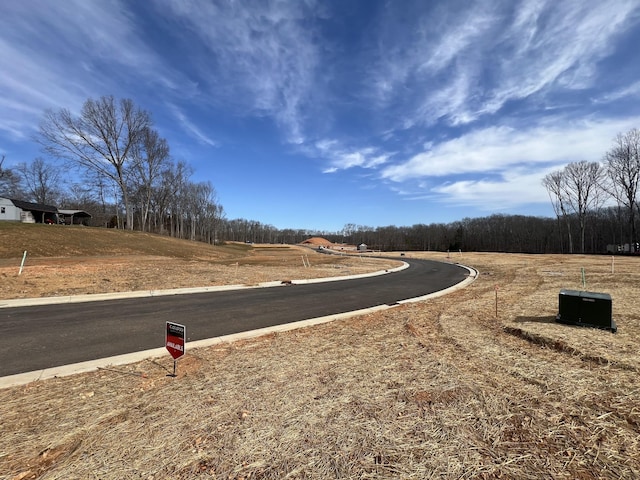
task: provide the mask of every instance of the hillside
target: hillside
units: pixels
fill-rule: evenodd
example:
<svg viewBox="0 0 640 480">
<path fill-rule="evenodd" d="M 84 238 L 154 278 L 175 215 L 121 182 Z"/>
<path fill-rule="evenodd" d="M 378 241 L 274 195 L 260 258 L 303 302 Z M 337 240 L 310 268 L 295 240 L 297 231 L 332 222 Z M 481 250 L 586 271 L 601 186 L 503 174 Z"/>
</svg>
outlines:
<svg viewBox="0 0 640 480">
<path fill-rule="evenodd" d="M 0 222 L 0 259 L 21 258 L 25 249 L 30 257 L 57 257 L 117 255 L 150 255 L 188 259 L 192 258 L 225 259 L 246 255 L 251 248 L 247 245 L 233 244 L 215 247 L 201 242 L 193 242 L 149 233 L 90 227 L 15 223 L 11 222 Z"/>
<path fill-rule="evenodd" d="M 0 222 L 0 278 L 3 287 L 0 299 L 10 299 L 168 289 L 236 284 L 253 285 L 263 282 L 348 275 L 385 269 L 400 265 L 396 261 L 323 255 L 306 248 L 290 245 L 251 245 L 236 243 L 216 246 L 146 233 L 99 228 L 39 225 Z M 24 250 L 27 256 L 23 272 L 18 274 Z M 300 268 L 303 264 L 302 255 L 308 268 Z"/>
</svg>

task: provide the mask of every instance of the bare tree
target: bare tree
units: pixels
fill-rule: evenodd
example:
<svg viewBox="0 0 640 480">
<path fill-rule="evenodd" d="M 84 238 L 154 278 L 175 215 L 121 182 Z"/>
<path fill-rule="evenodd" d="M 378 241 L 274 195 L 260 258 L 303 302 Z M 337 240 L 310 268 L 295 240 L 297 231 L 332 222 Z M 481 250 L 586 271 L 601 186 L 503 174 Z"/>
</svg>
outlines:
<svg viewBox="0 0 640 480">
<path fill-rule="evenodd" d="M 585 253 L 585 235 L 587 219 L 590 212 L 601 207 L 605 199 L 603 186 L 605 177 L 605 172 L 601 165 L 596 162 L 581 161 L 569 163 L 563 170 L 553 172 L 545 176 L 542 182 L 549 194 L 555 212 L 559 219 L 561 214 L 567 226 L 569 245 L 569 253 L 573 253 L 573 242 L 571 232 L 571 215 L 575 215 L 579 227 L 580 249 L 581 253 Z"/>
<path fill-rule="evenodd" d="M 587 217 L 590 211 L 599 209 L 605 200 L 603 187 L 605 172 L 601 165 L 597 162 L 579 161 L 581 162 L 573 162 L 567 165 L 564 170 L 566 179 L 564 186 L 567 201 L 570 208 L 577 216 L 580 232 L 580 248 L 581 253 L 585 253 L 585 233 Z"/>
<path fill-rule="evenodd" d="M 355 233 L 356 233 L 357 229 L 357 225 L 353 223 L 349 223 L 344 225 L 342 232 L 343 238 L 342 242 L 346 242 L 353 241 L 352 238 Z"/>
<path fill-rule="evenodd" d="M 149 128 L 145 128 L 142 133 L 140 141 L 135 151 L 135 160 L 132 171 L 132 179 L 135 184 L 136 191 L 138 192 L 139 201 L 141 230 L 145 231 L 148 221 L 149 213 L 152 201 L 153 191 L 161 177 L 163 170 L 167 168 L 169 159 L 169 147 L 167 141 L 159 136 L 158 132 Z"/>
<path fill-rule="evenodd" d="M 13 170 L 3 167 L 4 162 L 6 158 L 4 154 L 0 159 L 0 195 L 13 198 L 22 196 L 23 193 L 20 186 L 20 177 Z"/>
<path fill-rule="evenodd" d="M 58 167 L 52 164 L 48 164 L 41 158 L 36 158 L 30 164 L 22 163 L 18 165 L 17 169 L 21 175 L 25 190 L 35 202 L 43 204 L 54 204 L 58 202 L 60 196 L 61 190 L 59 186 L 60 180 L 60 175 Z"/>
<path fill-rule="evenodd" d="M 614 146 L 604 156 L 607 174 L 611 181 L 609 190 L 618 203 L 627 209 L 627 219 L 629 227 L 629 242 L 631 246 L 637 240 L 636 221 L 636 209 L 640 208 L 638 204 L 638 190 L 640 183 L 640 130 L 634 128 L 625 134 L 618 134 L 614 142 Z"/>
<path fill-rule="evenodd" d="M 566 203 L 567 203 L 565 189 L 566 178 L 563 170 L 559 170 L 547 174 L 543 179 L 542 184 L 547 189 L 558 223 L 559 229 L 561 225 L 560 220 L 561 216 L 567 228 L 568 238 L 568 245 L 569 253 L 573 253 L 573 243 L 571 229 L 571 222 L 568 215 Z M 560 244 L 562 249 L 562 241 L 561 239 Z M 559 238 L 563 238 L 561 234 Z"/>
<path fill-rule="evenodd" d="M 161 171 L 161 178 L 158 187 L 153 189 L 152 202 L 154 213 L 156 218 L 155 222 L 159 233 L 165 233 L 166 229 L 171 236 L 181 237 L 182 202 L 181 201 L 182 193 L 192 173 L 192 168 L 183 161 L 179 161 L 175 164 L 171 164 Z"/>
<path fill-rule="evenodd" d="M 113 197 L 113 201 L 111 204 L 108 200 L 112 198 L 110 193 L 113 189 L 111 184 L 113 184 L 112 180 L 92 172 L 92 174 L 87 176 L 86 184 L 91 188 L 97 200 L 97 208 L 100 213 L 99 216 L 101 220 L 99 224 L 106 226 L 110 225 L 113 217 L 108 211 L 109 208 L 115 207 L 113 213 L 115 214 L 116 224 L 119 222 L 119 212 L 117 200 L 117 197 Z"/>
<path fill-rule="evenodd" d="M 125 209 L 127 229 L 133 229 L 133 211 L 130 204 L 127 180 L 129 164 L 133 161 L 134 150 L 139 141 L 144 130 L 151 126 L 151 118 L 147 112 L 136 107 L 131 99 L 123 99 L 117 103 L 113 96 L 104 96 L 97 100 L 88 99 L 84 104 L 79 117 L 75 117 L 66 108 L 56 112 L 48 110 L 40 127 L 40 135 L 38 139 L 48 153 L 55 157 L 65 159 L 88 171 L 93 171 L 112 179 L 119 187 Z"/>
</svg>

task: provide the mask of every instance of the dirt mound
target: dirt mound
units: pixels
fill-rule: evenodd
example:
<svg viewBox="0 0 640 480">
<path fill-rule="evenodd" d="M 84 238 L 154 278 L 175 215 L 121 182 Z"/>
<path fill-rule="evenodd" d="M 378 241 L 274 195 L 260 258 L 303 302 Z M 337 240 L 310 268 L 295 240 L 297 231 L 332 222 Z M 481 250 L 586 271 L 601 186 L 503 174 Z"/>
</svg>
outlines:
<svg viewBox="0 0 640 480">
<path fill-rule="evenodd" d="M 328 240 L 321 237 L 313 237 L 301 242 L 301 244 L 306 245 L 325 246 L 329 246 L 334 244 Z"/>
</svg>

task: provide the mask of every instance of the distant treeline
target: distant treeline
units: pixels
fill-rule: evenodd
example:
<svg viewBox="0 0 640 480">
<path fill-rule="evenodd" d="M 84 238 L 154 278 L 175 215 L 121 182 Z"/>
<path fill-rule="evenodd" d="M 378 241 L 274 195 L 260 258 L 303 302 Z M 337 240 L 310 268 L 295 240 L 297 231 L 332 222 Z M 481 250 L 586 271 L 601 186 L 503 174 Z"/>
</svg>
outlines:
<svg viewBox="0 0 640 480">
<path fill-rule="evenodd" d="M 525 253 L 569 253 L 567 221 L 542 217 L 495 214 L 487 217 L 469 218 L 449 223 L 418 224 L 411 226 L 395 226 L 373 227 L 346 224 L 341 232 L 332 232 L 288 229 L 280 230 L 272 226 L 242 219 L 223 220 L 219 232 L 221 241 L 242 241 L 258 243 L 299 243 L 310 237 L 319 236 L 336 243 L 345 243 L 353 245 L 366 244 L 369 249 L 384 251 L 473 251 Z M 617 208 L 604 208 L 597 212 L 591 212 L 585 233 L 585 253 L 607 253 L 607 245 L 622 245 L 630 235 L 624 212 Z M 569 216 L 568 221 L 576 244 L 579 233 L 577 216 Z"/>
</svg>

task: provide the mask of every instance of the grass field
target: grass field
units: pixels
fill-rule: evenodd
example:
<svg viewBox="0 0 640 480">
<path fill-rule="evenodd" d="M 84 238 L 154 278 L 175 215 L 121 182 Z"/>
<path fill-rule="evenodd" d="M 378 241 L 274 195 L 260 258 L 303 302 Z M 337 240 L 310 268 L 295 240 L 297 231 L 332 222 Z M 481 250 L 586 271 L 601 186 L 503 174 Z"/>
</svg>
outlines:
<svg viewBox="0 0 640 480">
<path fill-rule="evenodd" d="M 3 288 L 0 299 L 10 299 L 164 289 L 227 285 L 253 285 L 263 282 L 348 275 L 381 270 L 400 265 L 399 261 L 378 261 L 374 259 L 319 255 L 307 248 L 285 245 L 251 245 L 236 243 L 215 246 L 145 233 L 96 228 L 23 224 L 0 221 L 0 278 Z M 27 256 L 22 274 L 18 275 L 23 255 L 26 250 Z"/>
<path fill-rule="evenodd" d="M 0 390 L 0 479 L 166 479 L 397 478 L 640 479 L 639 295 L 640 259 L 628 257 L 576 256 L 463 253 L 454 255 L 410 252 L 406 255 L 461 263 L 475 267 L 480 275 L 469 287 L 444 296 L 342 321 L 189 352 L 179 363 L 177 378 L 166 377 L 172 366 L 171 357 Z M 560 288 L 582 289 L 581 268 L 585 268 L 586 290 L 611 293 L 618 333 L 555 323 Z"/>
</svg>

